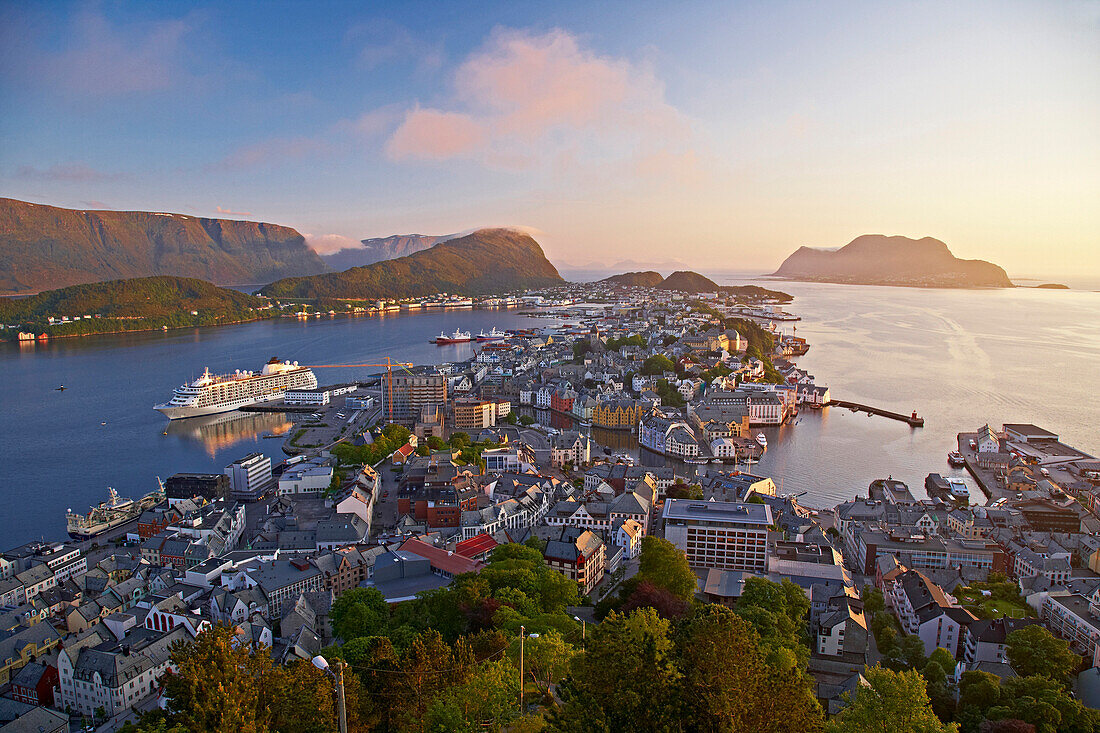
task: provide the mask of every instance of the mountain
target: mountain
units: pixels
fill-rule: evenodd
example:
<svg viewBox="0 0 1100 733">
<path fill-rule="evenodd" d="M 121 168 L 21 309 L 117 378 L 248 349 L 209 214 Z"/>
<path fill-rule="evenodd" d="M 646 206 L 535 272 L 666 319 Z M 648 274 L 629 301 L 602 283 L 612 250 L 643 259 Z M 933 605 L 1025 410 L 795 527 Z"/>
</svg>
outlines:
<svg viewBox="0 0 1100 733">
<path fill-rule="evenodd" d="M 673 273 L 657 285 L 658 289 L 680 291 L 688 293 L 717 292 L 721 289 L 715 282 L 704 276 L 692 271 L 678 271 Z"/>
<path fill-rule="evenodd" d="M 333 270 L 339 271 L 405 256 L 427 249 L 441 242 L 455 237 L 456 235 L 435 236 L 414 234 L 410 234 L 360 240 L 363 246 L 345 248 L 331 254 L 321 256 L 322 260 Z"/>
<path fill-rule="evenodd" d="M 198 278 L 224 284 L 257 283 L 288 276 L 325 272 L 327 268 L 316 253 L 308 247 L 302 235 L 292 228 L 267 223 L 205 218 L 169 213 L 75 210 L 0 198 L 0 292 L 28 292 L 82 283 L 166 274 Z"/>
<path fill-rule="evenodd" d="M 82 284 L 46 291 L 23 298 L 0 298 L 0 322 L 25 326 L 36 332 L 46 331 L 52 336 L 58 336 L 140 330 L 155 328 L 225 324 L 255 319 L 266 315 L 263 310 L 270 304 L 263 299 L 234 290 L 219 287 L 198 279 L 167 276 L 155 276 Z M 50 325 L 49 317 L 68 320 Z"/>
<path fill-rule="evenodd" d="M 956 258 L 944 242 L 930 237 L 916 240 L 901 236 L 862 235 L 838 250 L 832 251 L 801 247 L 787 258 L 773 276 L 790 279 L 840 283 L 935 287 L 1013 287 L 1004 270 L 998 266 L 982 260 L 965 260 Z"/>
<path fill-rule="evenodd" d="M 443 292 L 477 295 L 556 285 L 564 282 L 556 269 L 546 258 L 540 246 L 531 236 L 512 229 L 493 228 L 478 230 L 468 235 L 451 239 L 414 254 L 336 273 L 283 279 L 266 286 L 260 291 L 267 296 L 306 298 L 332 297 L 337 298 L 397 298 L 425 296 Z"/>
<path fill-rule="evenodd" d="M 642 272 L 629 272 L 611 276 L 598 281 L 601 283 L 615 286 L 634 287 L 646 287 L 650 288 L 658 286 L 664 279 L 662 275 L 655 271 L 646 271 Z"/>
</svg>

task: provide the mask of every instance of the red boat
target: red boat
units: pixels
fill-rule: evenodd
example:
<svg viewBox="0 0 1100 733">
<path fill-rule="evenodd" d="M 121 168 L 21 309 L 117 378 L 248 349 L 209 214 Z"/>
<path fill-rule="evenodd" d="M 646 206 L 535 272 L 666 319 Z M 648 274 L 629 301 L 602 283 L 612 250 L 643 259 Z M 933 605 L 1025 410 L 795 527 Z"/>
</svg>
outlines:
<svg viewBox="0 0 1100 733">
<path fill-rule="evenodd" d="M 474 339 L 469 332 L 463 332 L 456 330 L 451 336 L 447 336 L 441 332 L 440 336 L 432 342 L 438 345 L 454 344 L 459 343 L 467 343 L 473 341 Z"/>
</svg>

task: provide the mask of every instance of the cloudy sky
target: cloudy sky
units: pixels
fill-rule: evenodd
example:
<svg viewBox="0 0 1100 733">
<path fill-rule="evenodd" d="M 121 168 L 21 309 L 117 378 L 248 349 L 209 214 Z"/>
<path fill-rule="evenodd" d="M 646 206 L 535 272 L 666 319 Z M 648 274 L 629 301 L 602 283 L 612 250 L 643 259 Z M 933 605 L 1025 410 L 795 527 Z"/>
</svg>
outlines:
<svg viewBox="0 0 1100 733">
<path fill-rule="evenodd" d="M 265 220 L 296 226 L 320 249 L 393 233 L 443 234 L 491 224 L 531 226 L 558 265 L 677 259 L 705 270 L 767 270 L 800 245 L 837 247 L 864 233 L 936 236 L 961 256 L 996 260 L 1014 276 L 1100 273 L 1100 2 L 691 2 L 636 2 L 452 2 L 0 3 L 0 195 L 75 208 L 142 209 Z"/>
</svg>

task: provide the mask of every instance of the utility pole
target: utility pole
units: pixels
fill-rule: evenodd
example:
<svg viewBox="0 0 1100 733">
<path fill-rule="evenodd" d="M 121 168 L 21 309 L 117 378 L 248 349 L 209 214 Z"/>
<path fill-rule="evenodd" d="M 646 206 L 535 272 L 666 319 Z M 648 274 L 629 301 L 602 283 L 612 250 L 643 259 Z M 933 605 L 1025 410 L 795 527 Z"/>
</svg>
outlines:
<svg viewBox="0 0 1100 733">
<path fill-rule="evenodd" d="M 345 690 L 343 673 L 346 663 L 341 660 L 337 662 L 336 669 L 336 674 L 338 698 L 339 728 L 339 733 L 347 733 L 347 722 L 346 709 Z"/>
<path fill-rule="evenodd" d="M 525 629 L 521 624 L 520 629 L 520 646 L 519 669 L 519 694 L 520 714 L 523 715 L 523 702 L 524 662 L 524 645 Z"/>
</svg>

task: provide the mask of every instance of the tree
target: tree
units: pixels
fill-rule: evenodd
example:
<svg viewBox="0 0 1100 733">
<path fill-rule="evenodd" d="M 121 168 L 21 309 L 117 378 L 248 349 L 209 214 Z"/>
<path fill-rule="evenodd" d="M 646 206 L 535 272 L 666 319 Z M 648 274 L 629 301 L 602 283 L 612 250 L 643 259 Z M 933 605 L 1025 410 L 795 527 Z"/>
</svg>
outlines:
<svg viewBox="0 0 1100 733">
<path fill-rule="evenodd" d="M 694 597 L 698 583 L 698 579 L 690 567 L 684 552 L 665 539 L 647 535 L 643 540 L 639 561 L 639 570 L 636 576 L 639 582 L 647 581 L 656 587 L 665 589 L 685 602 L 690 602 Z"/>
<path fill-rule="evenodd" d="M 675 371 L 675 365 L 673 361 L 665 356 L 660 354 L 656 354 L 649 357 L 644 361 L 640 372 L 644 375 L 657 375 L 662 373 Z"/>
<path fill-rule="evenodd" d="M 276 667 L 271 682 L 271 730 L 289 733 L 324 733 L 336 727 L 336 703 L 333 685 L 327 674 L 307 661 L 299 660 L 285 667 Z M 353 687 L 358 692 L 358 683 L 351 684 L 352 675 L 349 671 L 345 676 L 345 689 L 349 725 L 354 727 L 357 722 L 357 697 L 347 694 Z"/>
<path fill-rule="evenodd" d="M 723 606 L 711 604 L 700 607 L 679 630 L 679 667 L 684 678 L 681 687 L 683 718 L 689 729 L 703 730 L 762 731 L 819 731 L 823 725 L 822 713 L 802 670 L 779 671 L 766 664 L 759 648 L 757 635 L 746 621 Z"/>
<path fill-rule="evenodd" d="M 877 666 L 865 670 L 864 676 L 870 684 L 844 696 L 848 705 L 829 722 L 826 729 L 830 733 L 954 733 L 958 731 L 957 724 L 940 722 L 932 710 L 923 679 L 915 670 L 897 672 Z"/>
<path fill-rule="evenodd" d="M 425 731 L 428 717 L 428 710 L 434 698 L 443 690 L 466 681 L 475 662 L 470 647 L 461 640 L 452 648 L 445 643 L 438 631 L 428 630 L 415 638 L 406 653 L 402 656 L 400 673 L 392 676 L 393 683 L 388 687 L 395 700 L 395 717 L 401 730 Z"/>
<path fill-rule="evenodd" d="M 534 417 L 527 415 L 522 415 L 519 419 L 520 423 L 525 426 L 529 426 L 535 423 Z"/>
<path fill-rule="evenodd" d="M 382 593 L 374 588 L 354 588 L 345 592 L 333 602 L 330 613 L 333 630 L 336 636 L 347 641 L 361 637 L 373 636 L 381 633 L 387 624 L 389 617 L 389 607 Z"/>
<path fill-rule="evenodd" d="M 781 669 L 789 669 L 808 660 L 809 651 L 806 641 L 806 619 L 809 609 L 809 601 L 798 586 L 786 579 L 776 583 L 763 578 L 752 577 L 745 581 L 742 594 L 737 603 L 736 613 L 750 623 L 760 637 L 762 652 L 770 664 Z"/>
<path fill-rule="evenodd" d="M 1067 681 L 1070 673 L 1080 664 L 1081 658 L 1070 650 L 1068 642 L 1056 638 L 1045 628 L 1037 623 L 1011 632 L 1006 638 L 1006 655 L 1010 664 L 1015 672 L 1022 677 L 1038 675 L 1062 682 Z"/>
<path fill-rule="evenodd" d="M 1035 726 L 1037 733 L 1057 733 L 1063 731 L 1094 731 L 1100 724 L 1100 711 L 1085 708 L 1080 701 L 1070 697 L 1064 686 L 1058 681 L 1040 676 L 1007 678 L 1002 680 L 999 703 L 986 711 L 985 715 L 989 720 L 1018 719 Z"/>
<path fill-rule="evenodd" d="M 525 662 L 524 671 L 538 687 L 543 694 L 548 694 L 552 686 L 558 682 L 568 671 L 570 662 L 576 652 L 573 646 L 565 642 L 561 634 L 553 630 L 544 632 L 537 638 L 528 639 L 525 643 Z"/>
<path fill-rule="evenodd" d="M 638 608 L 648 607 L 655 609 L 662 618 L 669 619 L 677 619 L 683 617 L 691 607 L 688 603 L 668 590 L 658 587 L 647 581 L 642 581 L 633 585 L 633 589 L 619 609 L 623 613 L 628 613 Z"/>
<path fill-rule="evenodd" d="M 651 609 L 641 609 L 627 616 L 612 613 L 591 631 L 585 653 L 574 657 L 569 674 L 557 688 L 563 705 L 550 714 L 548 730 L 575 733 L 634 730 L 642 726 L 649 731 L 674 731 L 679 729 L 676 700 L 680 676 L 674 664 L 672 641 L 669 636 L 669 622 L 661 618 Z"/>
<path fill-rule="evenodd" d="M 677 484 L 668 488 L 666 492 L 667 498 L 682 499 L 702 500 L 703 496 L 703 491 L 701 486 L 697 484 L 688 485 L 684 484 Z"/>
<path fill-rule="evenodd" d="M 1035 726 L 1017 719 L 1004 719 L 994 721 L 986 720 L 981 723 L 978 729 L 979 733 L 1036 733 Z"/>
<path fill-rule="evenodd" d="M 175 671 L 165 675 L 162 680 L 171 719 L 188 730 L 224 733 L 258 733 L 269 728 L 272 697 L 275 685 L 275 672 L 267 649 L 242 642 L 231 627 L 219 625 L 202 632 L 192 641 L 181 641 L 173 644 L 169 652 Z"/>
<path fill-rule="evenodd" d="M 477 666 L 467 680 L 446 690 L 432 700 L 427 711 L 426 731 L 445 733 L 453 731 L 468 732 L 485 730 L 498 731 L 515 716 L 519 689 L 517 670 L 506 660 L 493 660 Z"/>
</svg>

